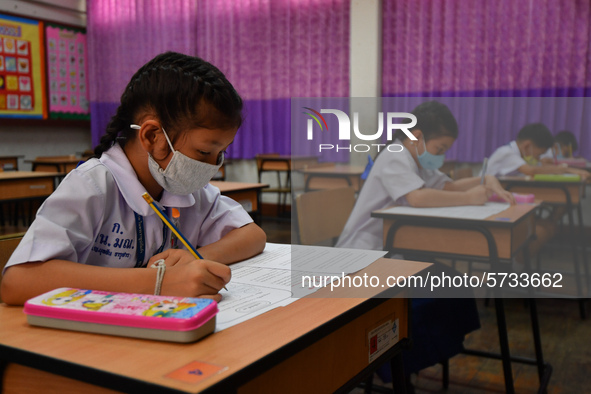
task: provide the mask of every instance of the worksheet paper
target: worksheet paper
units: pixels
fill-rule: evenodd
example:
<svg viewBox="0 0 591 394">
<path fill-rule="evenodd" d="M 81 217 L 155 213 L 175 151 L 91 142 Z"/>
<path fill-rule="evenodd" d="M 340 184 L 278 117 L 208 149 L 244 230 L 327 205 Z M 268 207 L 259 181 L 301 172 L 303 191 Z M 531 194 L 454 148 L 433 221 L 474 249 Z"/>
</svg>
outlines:
<svg viewBox="0 0 591 394">
<path fill-rule="evenodd" d="M 447 207 L 425 208 L 418 208 L 403 206 L 397 206 L 381 212 L 385 213 L 409 215 L 426 216 L 467 219 L 482 220 L 499 213 L 509 208 L 510 204 L 506 203 L 488 202 L 483 205 L 474 205 Z"/>
<path fill-rule="evenodd" d="M 294 296 L 294 288 L 301 285 L 301 275 L 333 275 L 338 276 L 359 271 L 385 255 L 386 251 L 373 251 L 325 247 L 277 244 L 267 243 L 264 252 L 250 259 L 231 265 L 232 273 L 232 281 L 226 286 L 228 290 L 221 290 L 222 300 L 218 305 L 219 312 L 216 318 L 216 332 L 247 320 L 280 306 L 285 306 L 299 299 Z M 302 289 L 298 287 L 297 292 L 298 296 L 310 294 L 318 290 L 318 288 Z"/>
</svg>

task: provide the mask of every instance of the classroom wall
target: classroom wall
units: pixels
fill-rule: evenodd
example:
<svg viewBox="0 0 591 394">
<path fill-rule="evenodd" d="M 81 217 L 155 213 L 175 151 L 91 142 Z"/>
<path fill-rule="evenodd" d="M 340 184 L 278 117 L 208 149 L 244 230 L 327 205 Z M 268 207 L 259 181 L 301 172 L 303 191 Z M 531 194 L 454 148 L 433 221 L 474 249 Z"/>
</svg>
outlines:
<svg viewBox="0 0 591 394">
<path fill-rule="evenodd" d="M 91 147 L 90 138 L 90 125 L 79 125 L 79 122 L 70 124 L 66 122 L 17 120 L 13 119 L 8 120 L 0 118 L 0 155 L 25 155 L 19 162 L 19 170 L 30 170 L 32 165 L 24 160 L 32 160 L 39 156 L 80 154 Z M 37 0 L 33 1 L 19 0 L 0 0 L 0 11 L 34 19 L 41 19 L 81 27 L 86 27 L 86 0 Z"/>
<path fill-rule="evenodd" d="M 382 60 L 381 47 L 382 17 L 381 12 L 382 0 L 351 0 L 350 51 L 350 97 L 376 97 L 381 95 L 381 64 Z M 90 134 L 90 126 L 77 126 L 73 127 L 34 125 L 5 125 L 0 118 L 0 155 L 22 154 L 26 157 L 19 163 L 19 168 L 26 170 L 31 166 L 23 160 L 31 160 L 38 156 L 78 154 L 91 147 Z M 0 12 L 11 12 L 25 17 L 50 19 L 59 22 L 79 26 L 86 26 L 86 0 L 42 0 L 34 1 L 12 0 L 1 0 L 0 5 Z M 258 177 L 255 160 L 235 160 L 227 168 L 227 180 L 233 181 L 256 182 Z M 587 196 L 583 203 L 584 223 L 591 226 L 591 188 L 587 188 Z M 365 165 L 367 158 L 365 153 L 352 153 L 351 160 L 354 165 Z M 275 174 L 265 174 L 262 181 L 275 185 Z M 276 203 L 276 195 L 263 195 L 263 202 Z M 376 129 L 377 124 L 367 123 L 361 128 Z"/>
<path fill-rule="evenodd" d="M 90 127 L 38 126 L 18 125 L 5 126 L 0 118 L 0 156 L 7 155 L 24 155 L 24 158 L 19 159 L 19 170 L 31 170 L 31 164 L 24 161 L 27 160 L 32 160 L 39 156 L 51 156 L 76 154 L 78 157 L 83 152 L 91 147 L 90 140 Z"/>
</svg>

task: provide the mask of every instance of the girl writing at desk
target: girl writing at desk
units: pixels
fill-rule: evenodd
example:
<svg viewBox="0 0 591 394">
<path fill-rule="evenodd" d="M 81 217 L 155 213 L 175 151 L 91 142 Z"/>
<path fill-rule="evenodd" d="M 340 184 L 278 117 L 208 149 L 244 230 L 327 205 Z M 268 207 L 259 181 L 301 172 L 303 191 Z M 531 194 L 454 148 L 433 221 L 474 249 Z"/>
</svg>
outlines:
<svg viewBox="0 0 591 394">
<path fill-rule="evenodd" d="M 391 152 L 384 150 L 378 155 L 337 244 L 336 247 L 383 250 L 383 229 L 381 219 L 371 217 L 371 212 L 395 205 L 409 205 L 415 207 L 437 207 L 467 205 L 483 205 L 493 193 L 497 193 L 503 200 L 514 203 L 512 194 L 504 190 L 498 181 L 494 176 L 486 176 L 482 185 L 480 176 L 452 181 L 449 177 L 438 170 L 444 163 L 445 153 L 452 145 L 458 135 L 458 126 L 455 118 L 447 106 L 436 101 L 429 101 L 419 105 L 411 112 L 417 117 L 417 124 L 410 130 L 417 140 L 412 140 L 399 130 L 393 143 L 405 146 L 402 152 Z"/>
<path fill-rule="evenodd" d="M 140 269 L 164 258 L 166 269 L 161 285 L 163 295 L 221 297 L 217 292 L 231 279 L 228 264 L 259 254 L 264 248 L 266 236 L 239 204 L 221 195 L 218 189 L 208 184 L 223 163 L 225 149 L 232 143 L 242 120 L 242 100 L 233 87 L 216 67 L 196 57 L 168 52 L 157 56 L 138 70 L 124 90 L 119 108 L 107 127 L 107 132 L 95 150 L 95 156 L 70 173 L 40 208 L 35 220 L 7 264 L 1 286 L 1 298 L 9 304 L 21 304 L 29 298 L 58 287 L 71 287 L 135 293 L 152 293 L 157 275 L 156 269 Z M 170 214 L 172 207 L 180 211 L 179 229 L 198 250 L 203 259 L 198 261 L 186 249 L 171 249 L 171 232 L 141 196 L 147 191 Z"/>
<path fill-rule="evenodd" d="M 410 131 L 417 139 L 413 140 L 400 131 L 393 142 L 403 146 L 404 150 L 396 153 L 383 150 L 377 157 L 336 246 L 346 248 L 383 250 L 383 224 L 381 219 L 370 217 L 373 211 L 396 205 L 409 205 L 415 207 L 438 207 L 464 205 L 483 205 L 494 192 L 508 202 L 514 203 L 513 195 L 504 190 L 495 177 L 473 177 L 454 181 L 438 170 L 444 164 L 445 154 L 458 136 L 458 126 L 455 118 L 447 106 L 436 101 L 429 101 L 419 105 L 412 112 L 418 121 Z M 475 300 L 471 289 L 467 289 L 461 299 L 438 298 L 445 297 L 447 293 L 433 293 L 432 298 L 411 300 L 411 325 L 416 346 L 404 354 L 404 369 L 410 386 L 409 375 L 426 367 L 450 358 L 461 349 L 464 335 L 480 327 Z M 436 264 L 430 269 L 434 276 L 444 272 L 450 276 L 459 274 L 450 268 Z M 389 368 L 382 366 L 377 372 L 385 383 L 390 381 Z"/>
</svg>

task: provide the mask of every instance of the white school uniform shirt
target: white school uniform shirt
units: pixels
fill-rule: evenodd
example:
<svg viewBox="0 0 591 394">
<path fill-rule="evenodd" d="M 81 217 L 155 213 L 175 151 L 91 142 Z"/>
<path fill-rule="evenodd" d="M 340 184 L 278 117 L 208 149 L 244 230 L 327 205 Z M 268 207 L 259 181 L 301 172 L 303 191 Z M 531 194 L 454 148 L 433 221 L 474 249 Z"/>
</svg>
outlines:
<svg viewBox="0 0 591 394">
<path fill-rule="evenodd" d="M 136 227 L 136 213 L 142 216 L 145 247 L 144 266 L 163 244 L 163 251 L 170 248 L 170 230 L 166 229 L 166 239 L 163 238 L 165 224 L 141 196 L 146 192 L 121 147 L 116 144 L 97 159 L 91 159 L 68 174 L 53 194 L 49 196 L 39 209 L 36 218 L 7 263 L 6 267 L 27 262 L 61 259 L 92 265 L 110 267 L 135 267 L 137 261 L 138 239 Z M 230 231 L 252 222 L 248 213 L 236 202 L 220 194 L 220 190 L 210 184 L 193 194 L 182 196 L 163 191 L 159 204 L 170 213 L 170 208 L 178 208 L 180 212 L 179 229 L 194 246 L 203 246 L 217 241 Z M 185 248 L 179 241 L 180 248 Z"/>
<path fill-rule="evenodd" d="M 442 189 L 447 182 L 451 182 L 450 178 L 438 170 L 431 170 L 419 169 L 411 154 L 405 149 L 400 152 L 390 152 L 386 150 L 379 154 L 359 195 L 353 210 L 335 247 L 376 250 L 383 250 L 383 220 L 371 217 L 373 211 L 390 207 L 394 205 L 410 205 L 404 196 L 410 192 L 424 187 L 438 189 Z M 402 144 L 398 140 L 394 143 Z"/>
<path fill-rule="evenodd" d="M 518 147 L 516 141 L 513 141 L 508 144 L 497 148 L 489 158 L 485 175 L 502 176 L 508 175 L 517 172 L 519 168 L 527 163 L 522 157 Z"/>
</svg>

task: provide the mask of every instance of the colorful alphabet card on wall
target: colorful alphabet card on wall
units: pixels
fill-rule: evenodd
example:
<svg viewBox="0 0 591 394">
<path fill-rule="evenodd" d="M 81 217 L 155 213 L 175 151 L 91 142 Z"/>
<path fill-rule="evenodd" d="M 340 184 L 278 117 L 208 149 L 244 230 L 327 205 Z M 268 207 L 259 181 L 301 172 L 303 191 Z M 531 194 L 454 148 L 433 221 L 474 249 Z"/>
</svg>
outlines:
<svg viewBox="0 0 591 394">
<path fill-rule="evenodd" d="M 89 118 L 89 99 L 87 77 L 87 49 L 86 36 L 82 30 L 76 30 L 69 28 L 47 25 L 46 30 L 46 47 L 49 93 L 49 109 L 51 118 Z"/>
<path fill-rule="evenodd" d="M 46 118 L 44 67 L 44 60 L 42 42 L 43 26 L 42 22 L 18 17 L 0 15 L 0 116 L 5 117 Z"/>
</svg>

